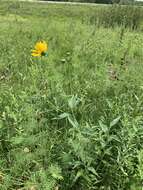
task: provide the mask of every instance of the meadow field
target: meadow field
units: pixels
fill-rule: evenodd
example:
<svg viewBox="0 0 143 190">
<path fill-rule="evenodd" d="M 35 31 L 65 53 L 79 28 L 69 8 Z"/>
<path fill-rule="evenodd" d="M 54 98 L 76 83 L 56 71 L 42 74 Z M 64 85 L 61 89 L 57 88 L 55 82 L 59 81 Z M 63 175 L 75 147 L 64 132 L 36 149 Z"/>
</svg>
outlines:
<svg viewBox="0 0 143 190">
<path fill-rule="evenodd" d="M 99 6 L 57 5 L 0 0 L 0 190 L 143 190 L 143 184 L 143 8 L 135 6 L 119 6 L 115 5 L 105 6 Z M 48 56 L 32 57 L 31 52 L 37 42 L 44 40 L 48 45 Z"/>
</svg>

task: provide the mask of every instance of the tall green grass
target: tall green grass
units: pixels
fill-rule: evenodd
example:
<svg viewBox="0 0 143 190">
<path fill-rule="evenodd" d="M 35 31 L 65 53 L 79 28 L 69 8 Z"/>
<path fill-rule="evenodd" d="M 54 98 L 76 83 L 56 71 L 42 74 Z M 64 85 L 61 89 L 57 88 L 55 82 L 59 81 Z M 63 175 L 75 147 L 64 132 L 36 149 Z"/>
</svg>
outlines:
<svg viewBox="0 0 143 190">
<path fill-rule="evenodd" d="M 3 190 L 78 190 L 131 190 L 142 190 L 143 168 L 142 169 L 143 156 L 142 148 L 143 144 L 143 120 L 142 115 L 143 95 L 143 87 L 142 83 L 143 79 L 143 45 L 142 22 L 142 9 L 138 7 L 120 7 L 116 6 L 102 7 L 91 7 L 60 5 L 49 5 L 34 3 L 11 2 L 1 1 L 0 12 L 0 130 L 0 189 Z M 37 41 L 42 39 L 48 42 L 49 46 L 48 57 L 36 58 L 31 57 L 31 51 Z"/>
</svg>

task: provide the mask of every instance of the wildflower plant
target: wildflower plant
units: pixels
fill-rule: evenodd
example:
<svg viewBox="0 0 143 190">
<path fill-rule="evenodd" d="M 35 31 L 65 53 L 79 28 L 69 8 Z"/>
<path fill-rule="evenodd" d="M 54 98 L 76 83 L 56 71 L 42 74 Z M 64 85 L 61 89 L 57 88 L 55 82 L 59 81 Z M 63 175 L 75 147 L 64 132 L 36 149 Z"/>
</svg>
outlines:
<svg viewBox="0 0 143 190">
<path fill-rule="evenodd" d="M 31 55 L 35 57 L 48 56 L 48 52 L 47 54 L 48 48 L 48 44 L 44 41 L 40 41 L 36 43 L 35 48 L 36 49 L 32 50 L 32 54 Z"/>
</svg>

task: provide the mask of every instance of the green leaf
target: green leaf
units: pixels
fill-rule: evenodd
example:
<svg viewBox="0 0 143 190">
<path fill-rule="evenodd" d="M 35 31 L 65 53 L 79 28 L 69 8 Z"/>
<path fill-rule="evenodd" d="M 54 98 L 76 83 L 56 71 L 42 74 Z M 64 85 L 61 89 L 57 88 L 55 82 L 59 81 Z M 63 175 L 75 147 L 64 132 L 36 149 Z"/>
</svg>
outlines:
<svg viewBox="0 0 143 190">
<path fill-rule="evenodd" d="M 49 171 L 52 177 L 57 180 L 63 180 L 63 178 L 61 174 L 61 168 L 57 165 L 52 165 L 49 167 Z"/>
<path fill-rule="evenodd" d="M 18 136 L 20 137 L 13 137 L 12 140 L 11 140 L 14 145 L 16 145 L 20 144 L 24 142 L 25 138 L 21 136 L 22 137 Z"/>
<path fill-rule="evenodd" d="M 118 117 L 115 119 L 110 123 L 110 127 L 112 127 L 116 125 L 119 121 L 121 117 L 120 115 L 119 117 Z"/>
<path fill-rule="evenodd" d="M 108 129 L 107 125 L 103 124 L 102 121 L 99 121 L 99 124 L 103 132 L 105 133 L 109 130 Z"/>
<path fill-rule="evenodd" d="M 0 129 L 3 128 L 3 123 L 0 119 Z"/>
<path fill-rule="evenodd" d="M 69 117 L 69 114 L 67 113 L 63 113 L 59 115 L 59 119 L 63 119 Z"/>
<path fill-rule="evenodd" d="M 45 53 L 45 57 L 48 57 L 48 53 Z"/>
<path fill-rule="evenodd" d="M 94 168 L 92 167 L 88 167 L 88 171 L 92 172 L 95 176 L 98 176 L 98 174 Z"/>
<path fill-rule="evenodd" d="M 71 109 L 73 109 L 77 106 L 80 101 L 80 99 L 76 96 L 78 95 L 74 96 L 74 94 L 71 98 L 71 99 L 68 100 L 68 104 Z"/>
<path fill-rule="evenodd" d="M 79 125 L 77 121 L 72 119 L 69 117 L 68 116 L 68 120 L 73 127 L 77 128 Z"/>
<path fill-rule="evenodd" d="M 75 183 L 79 178 L 83 176 L 83 170 L 82 169 L 78 171 L 73 181 Z"/>
</svg>

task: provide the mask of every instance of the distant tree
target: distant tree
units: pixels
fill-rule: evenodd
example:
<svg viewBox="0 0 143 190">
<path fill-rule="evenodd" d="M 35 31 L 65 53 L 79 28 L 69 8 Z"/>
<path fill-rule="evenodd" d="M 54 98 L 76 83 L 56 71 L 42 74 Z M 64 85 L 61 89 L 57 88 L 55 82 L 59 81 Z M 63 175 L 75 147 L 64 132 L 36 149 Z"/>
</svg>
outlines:
<svg viewBox="0 0 143 190">
<path fill-rule="evenodd" d="M 120 0 L 112 0 L 112 3 L 120 3 Z"/>
<path fill-rule="evenodd" d="M 120 4 L 132 4 L 136 1 L 133 0 L 120 0 Z"/>
<path fill-rule="evenodd" d="M 52 1 L 65 1 L 80 2 L 85 2 L 92 3 L 90 2 L 94 3 L 107 4 L 112 4 L 116 3 L 125 4 L 133 3 L 135 1 L 133 0 L 49 0 Z M 49 1 L 47 0 L 42 0 L 45 1 Z"/>
<path fill-rule="evenodd" d="M 95 3 L 108 4 L 112 3 L 112 0 L 95 0 Z"/>
</svg>

